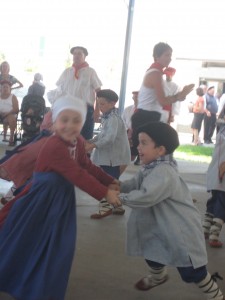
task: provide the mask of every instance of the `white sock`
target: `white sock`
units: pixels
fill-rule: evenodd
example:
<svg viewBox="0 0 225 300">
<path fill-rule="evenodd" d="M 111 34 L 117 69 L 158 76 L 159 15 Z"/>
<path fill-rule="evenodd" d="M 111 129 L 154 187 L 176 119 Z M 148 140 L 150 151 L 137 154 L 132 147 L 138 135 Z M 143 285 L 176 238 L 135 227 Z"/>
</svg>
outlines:
<svg viewBox="0 0 225 300">
<path fill-rule="evenodd" d="M 202 281 L 197 284 L 198 286 L 206 296 L 208 298 L 206 299 L 223 300 L 223 295 L 217 284 L 212 278 L 210 274 L 211 273 L 207 273 L 207 275 Z"/>
<path fill-rule="evenodd" d="M 101 213 L 107 212 L 107 211 L 112 209 L 112 206 L 104 199 L 100 201 L 99 204 L 99 212 L 103 212 Z"/>
<path fill-rule="evenodd" d="M 213 214 L 209 213 L 205 213 L 205 215 L 203 223 L 203 228 L 205 233 L 209 233 L 210 229 L 211 225 L 212 227 L 213 221 Z"/>
<path fill-rule="evenodd" d="M 164 280 L 167 275 L 167 269 L 164 265 L 164 267 L 158 268 L 154 268 L 150 267 L 150 273 L 152 278 L 155 283 L 158 283 Z"/>
<path fill-rule="evenodd" d="M 213 223 L 211 227 L 210 228 L 210 234 L 209 239 L 212 240 L 217 240 L 219 239 L 219 235 L 221 231 L 222 227 L 222 226 L 224 223 L 225 222 L 221 219 L 217 218 L 213 218 Z"/>
</svg>

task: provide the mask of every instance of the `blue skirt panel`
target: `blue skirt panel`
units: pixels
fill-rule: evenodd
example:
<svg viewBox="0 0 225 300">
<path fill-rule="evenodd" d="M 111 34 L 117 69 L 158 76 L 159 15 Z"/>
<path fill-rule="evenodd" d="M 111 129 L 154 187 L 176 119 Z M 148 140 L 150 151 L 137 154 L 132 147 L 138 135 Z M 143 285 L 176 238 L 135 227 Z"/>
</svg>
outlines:
<svg viewBox="0 0 225 300">
<path fill-rule="evenodd" d="M 0 232 L 0 290 L 9 293 L 18 300 L 63 300 L 65 294 L 75 249 L 76 233 L 76 208 L 75 201 L 74 186 L 60 175 L 52 172 L 44 173 L 34 173 L 32 181 L 32 185 L 28 193 L 17 200 L 13 206 Z"/>
</svg>

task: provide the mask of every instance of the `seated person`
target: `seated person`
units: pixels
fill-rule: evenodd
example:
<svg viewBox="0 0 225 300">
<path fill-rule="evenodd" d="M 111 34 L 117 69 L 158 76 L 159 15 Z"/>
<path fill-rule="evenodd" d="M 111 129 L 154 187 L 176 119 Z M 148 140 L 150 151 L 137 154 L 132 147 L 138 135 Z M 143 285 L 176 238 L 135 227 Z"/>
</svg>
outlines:
<svg viewBox="0 0 225 300">
<path fill-rule="evenodd" d="M 3 140 L 4 142 L 8 141 L 6 138 L 8 126 L 10 130 L 9 146 L 14 146 L 14 134 L 17 124 L 17 115 L 19 111 L 19 106 L 17 97 L 15 95 L 11 94 L 11 83 L 8 81 L 1 81 L 0 84 L 1 88 L 0 105 L 0 120 L 3 124 Z"/>
<path fill-rule="evenodd" d="M 38 73 L 37 72 L 34 76 L 34 80 L 32 84 L 29 88 L 28 90 L 28 94 L 33 95 L 37 95 L 43 97 L 45 93 L 45 86 L 42 81 L 43 81 L 43 77 L 42 74 Z"/>
</svg>

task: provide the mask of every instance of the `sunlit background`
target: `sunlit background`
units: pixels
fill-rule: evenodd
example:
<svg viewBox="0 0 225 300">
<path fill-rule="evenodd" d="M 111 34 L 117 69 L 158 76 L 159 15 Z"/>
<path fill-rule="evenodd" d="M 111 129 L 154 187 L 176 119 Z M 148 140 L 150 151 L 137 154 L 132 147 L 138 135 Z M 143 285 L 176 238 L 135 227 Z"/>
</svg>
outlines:
<svg viewBox="0 0 225 300">
<path fill-rule="evenodd" d="M 119 94 L 120 90 L 124 48 L 129 2 L 128 0 L 62 0 L 42 0 L 38 1 L 26 0 L 8 0 L 1 3 L 1 10 L 0 23 L 1 29 L 0 58 L 9 61 L 11 68 L 11 73 L 23 83 L 25 87 L 20 93 L 25 92 L 31 83 L 35 72 L 42 72 L 47 90 L 55 87 L 55 83 L 62 72 L 71 62 L 72 58 L 69 51 L 72 46 L 81 45 L 87 48 L 89 52 L 87 59 L 88 63 L 96 70 L 103 83 L 103 88 L 112 88 Z M 190 71 L 184 76 L 186 70 L 179 70 L 176 58 L 187 58 L 224 59 L 223 39 L 224 17 L 224 0 L 191 0 L 187 1 L 175 0 L 135 0 L 133 22 L 125 105 L 131 104 L 131 91 L 139 89 L 145 71 L 152 62 L 152 49 L 155 44 L 161 41 L 169 43 L 174 51 L 171 65 L 177 68 L 175 79 L 179 84 L 191 83 L 196 74 Z"/>
</svg>

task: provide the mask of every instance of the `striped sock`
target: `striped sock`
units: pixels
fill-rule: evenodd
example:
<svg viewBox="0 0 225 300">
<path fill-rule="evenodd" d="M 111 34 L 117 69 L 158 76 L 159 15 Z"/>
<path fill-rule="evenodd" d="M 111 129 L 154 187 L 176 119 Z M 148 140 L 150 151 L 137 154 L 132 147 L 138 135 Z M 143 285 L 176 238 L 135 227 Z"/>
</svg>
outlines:
<svg viewBox="0 0 225 300">
<path fill-rule="evenodd" d="M 212 278 L 210 274 L 211 273 L 207 273 L 207 275 L 202 281 L 197 284 L 198 286 L 206 296 L 208 298 L 206 299 L 223 300 L 223 295 L 217 284 Z"/>
<path fill-rule="evenodd" d="M 164 267 L 158 268 L 154 268 L 150 267 L 150 272 L 153 282 L 157 284 L 165 280 L 165 277 L 167 277 L 167 269 L 164 265 Z"/>
<path fill-rule="evenodd" d="M 217 240 L 219 239 L 219 235 L 221 231 L 222 227 L 222 226 L 224 223 L 225 222 L 221 219 L 217 218 L 213 218 L 213 223 L 210 229 L 210 233 L 209 238 L 211 240 Z"/>
<path fill-rule="evenodd" d="M 106 211 L 112 210 L 112 206 L 104 199 L 102 199 L 99 203 L 99 211 L 100 215 L 102 213 L 108 212 Z"/>
<path fill-rule="evenodd" d="M 213 219 L 214 215 L 210 213 L 206 212 L 205 215 L 203 223 L 204 234 L 205 233 L 209 234 L 210 228 L 211 227 L 213 223 Z"/>
</svg>

